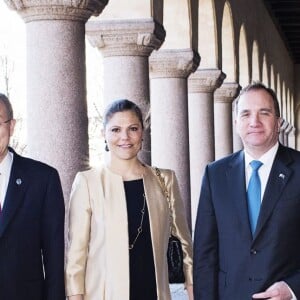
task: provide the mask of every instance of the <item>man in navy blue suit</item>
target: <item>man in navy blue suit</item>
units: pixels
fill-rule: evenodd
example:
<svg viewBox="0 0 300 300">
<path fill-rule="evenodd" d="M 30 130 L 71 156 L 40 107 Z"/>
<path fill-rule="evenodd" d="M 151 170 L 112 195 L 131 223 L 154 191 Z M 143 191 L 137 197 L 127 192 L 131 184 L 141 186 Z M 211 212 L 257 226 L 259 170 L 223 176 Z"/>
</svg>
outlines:
<svg viewBox="0 0 300 300">
<path fill-rule="evenodd" d="M 0 94 L 0 300 L 65 300 L 64 285 L 64 203 L 61 185 L 58 173 L 55 169 L 43 163 L 19 156 L 8 146 L 10 138 L 14 130 L 15 122 L 11 105 L 6 95 Z"/>
<path fill-rule="evenodd" d="M 274 91 L 259 83 L 254 83 L 242 90 L 236 101 L 236 128 L 245 149 L 210 164 L 206 167 L 202 184 L 197 215 L 194 238 L 194 288 L 195 300 L 239 300 L 262 299 L 283 300 L 300 299 L 300 152 L 281 145 L 278 141 L 281 121 L 278 101 Z M 252 221 L 253 211 L 250 201 L 250 179 L 253 171 L 251 167 L 253 160 L 259 161 L 258 180 L 256 175 L 256 190 L 254 194 L 259 201 L 255 222 Z"/>
</svg>

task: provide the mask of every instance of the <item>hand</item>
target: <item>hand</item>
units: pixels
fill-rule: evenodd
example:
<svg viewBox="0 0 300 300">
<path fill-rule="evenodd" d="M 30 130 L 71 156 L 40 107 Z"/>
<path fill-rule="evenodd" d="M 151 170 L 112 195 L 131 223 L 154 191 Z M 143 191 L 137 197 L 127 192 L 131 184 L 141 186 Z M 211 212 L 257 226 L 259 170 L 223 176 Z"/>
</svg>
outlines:
<svg viewBox="0 0 300 300">
<path fill-rule="evenodd" d="M 257 293 L 252 296 L 253 299 L 261 299 L 280 300 L 291 300 L 293 296 L 288 286 L 284 281 L 279 281 L 281 282 L 277 282 L 270 286 L 265 292 Z"/>
<path fill-rule="evenodd" d="M 188 296 L 188 299 L 190 300 L 194 300 L 193 291 L 193 285 L 187 285 L 186 288 Z"/>
</svg>

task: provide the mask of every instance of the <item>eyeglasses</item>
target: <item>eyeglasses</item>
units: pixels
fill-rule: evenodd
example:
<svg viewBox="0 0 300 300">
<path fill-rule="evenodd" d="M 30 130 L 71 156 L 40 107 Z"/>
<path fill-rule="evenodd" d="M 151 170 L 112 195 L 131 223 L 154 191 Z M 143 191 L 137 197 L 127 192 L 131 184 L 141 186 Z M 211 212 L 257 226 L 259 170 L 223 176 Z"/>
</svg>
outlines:
<svg viewBox="0 0 300 300">
<path fill-rule="evenodd" d="M 0 126 L 1 126 L 10 122 L 12 119 L 8 119 L 8 120 L 1 122 L 0 121 Z"/>
</svg>

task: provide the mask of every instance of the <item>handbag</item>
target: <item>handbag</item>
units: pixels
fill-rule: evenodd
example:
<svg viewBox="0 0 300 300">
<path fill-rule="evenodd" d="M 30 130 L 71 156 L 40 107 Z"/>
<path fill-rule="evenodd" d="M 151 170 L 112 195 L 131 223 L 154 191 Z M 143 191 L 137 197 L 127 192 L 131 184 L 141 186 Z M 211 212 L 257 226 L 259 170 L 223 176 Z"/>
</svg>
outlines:
<svg viewBox="0 0 300 300">
<path fill-rule="evenodd" d="M 172 227 L 173 221 L 172 206 L 171 206 L 169 194 L 166 187 L 164 179 L 161 175 L 160 169 L 156 168 L 155 167 L 155 171 L 167 200 L 170 212 L 170 234 L 168 244 L 167 255 L 168 269 L 169 279 L 169 283 L 185 283 L 185 278 L 183 270 L 183 254 L 181 242 L 177 237 L 172 234 Z"/>
</svg>

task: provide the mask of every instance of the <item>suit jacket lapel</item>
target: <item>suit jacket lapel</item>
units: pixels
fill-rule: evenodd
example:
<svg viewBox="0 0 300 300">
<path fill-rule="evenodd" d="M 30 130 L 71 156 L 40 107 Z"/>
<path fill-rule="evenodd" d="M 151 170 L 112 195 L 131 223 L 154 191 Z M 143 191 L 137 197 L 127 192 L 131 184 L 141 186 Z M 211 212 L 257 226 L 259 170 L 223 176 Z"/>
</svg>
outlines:
<svg viewBox="0 0 300 300">
<path fill-rule="evenodd" d="M 238 212 L 237 214 L 240 218 L 240 224 L 244 227 L 243 230 L 252 240 L 252 236 L 249 223 L 250 222 L 244 220 L 248 220 L 247 198 L 246 194 L 245 173 L 244 152 L 240 151 L 234 156 L 232 160 L 229 164 L 226 174 L 227 185 L 231 190 L 231 196 L 234 203 Z"/>
<path fill-rule="evenodd" d="M 26 188 L 27 184 L 27 180 L 25 178 L 24 173 L 20 165 L 20 161 L 21 157 L 14 153 L 13 162 L 7 190 L 5 197 L 4 205 L 2 213 L 0 219 L 0 238 L 3 234 L 3 233 L 14 216 L 17 210 L 21 206 L 21 202 L 23 201 Z"/>
<path fill-rule="evenodd" d="M 280 146 L 274 161 L 269 177 L 265 191 L 261 207 L 256 229 L 253 240 L 258 236 L 266 222 L 270 216 L 277 202 L 280 198 L 285 187 L 289 179 L 293 172 L 287 166 L 292 160 L 291 158 L 282 146 Z"/>
</svg>

